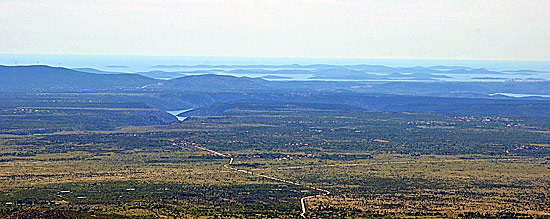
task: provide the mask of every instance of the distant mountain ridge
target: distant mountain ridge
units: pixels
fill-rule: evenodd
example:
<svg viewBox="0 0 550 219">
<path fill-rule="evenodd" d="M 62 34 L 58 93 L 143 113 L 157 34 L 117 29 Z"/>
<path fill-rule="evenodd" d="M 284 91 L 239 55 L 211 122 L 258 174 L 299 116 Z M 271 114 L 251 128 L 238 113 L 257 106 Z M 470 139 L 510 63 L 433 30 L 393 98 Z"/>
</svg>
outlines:
<svg viewBox="0 0 550 219">
<path fill-rule="evenodd" d="M 251 78 L 209 74 L 185 76 L 168 80 L 160 80 L 151 78 L 135 73 L 120 73 L 108 72 L 87 68 L 80 69 L 87 72 L 83 72 L 72 69 L 39 65 L 33 66 L 0 66 L 0 91 L 81 91 L 123 89 L 132 89 L 136 90 L 141 89 L 170 90 L 258 90 L 267 89 L 268 86 L 258 83 L 258 81 L 266 81 L 262 79 L 253 79 Z M 160 72 L 147 72 L 151 74 Z"/>
<path fill-rule="evenodd" d="M 484 68 L 473 69 L 473 68 L 461 66 L 435 66 L 425 67 L 421 66 L 407 67 L 393 67 L 381 65 L 369 65 L 365 64 L 351 65 L 312 64 L 308 65 L 290 64 L 292 65 L 158 65 L 152 66 L 152 68 L 161 69 L 179 68 L 196 69 L 206 68 L 229 69 L 244 71 L 244 69 L 259 72 L 259 70 L 264 70 L 268 72 L 272 71 L 264 69 L 289 70 L 292 74 L 292 70 L 297 71 L 303 71 L 300 73 L 305 73 L 309 70 L 332 69 L 343 69 L 356 70 L 369 73 L 432 73 L 463 74 L 504 74 L 501 72 L 488 70 Z M 524 72 L 528 70 L 523 70 L 520 72 Z"/>
<path fill-rule="evenodd" d="M 256 82 L 254 82 L 262 79 L 252 79 L 244 77 L 237 77 L 224 75 L 206 74 L 198 75 L 186 76 L 169 80 L 155 85 L 151 87 L 153 88 L 175 90 L 239 90 L 243 91 L 248 90 L 261 90 L 266 89 L 269 87 Z"/>
<path fill-rule="evenodd" d="M 550 95 L 550 81 L 467 82 L 419 81 L 414 82 L 410 81 L 395 82 L 389 81 L 271 81 L 260 78 L 238 77 L 226 75 L 206 74 L 185 76 L 167 80 L 158 80 L 134 73 L 128 74 L 101 74 L 87 73 L 65 68 L 45 66 L 0 66 L 0 92 L 16 91 L 21 92 L 59 92 L 68 91 L 72 92 L 115 91 L 153 92 L 176 91 L 209 91 L 213 92 L 226 91 L 236 91 L 240 92 L 253 91 L 302 92 L 320 91 L 326 92 L 383 93 L 388 94 L 456 97 L 469 97 L 492 98 L 488 95 L 496 93 L 536 94 Z M 387 76 L 395 78 L 431 78 L 440 76 L 427 73 L 406 74 L 394 73 Z M 344 70 L 345 74 L 357 74 L 357 70 Z M 332 74 L 338 74 L 339 69 L 331 69 Z"/>
<path fill-rule="evenodd" d="M 81 72 L 97 74 L 127 74 L 124 72 L 120 72 L 104 71 L 92 68 L 73 68 L 71 69 L 77 71 Z"/>
<path fill-rule="evenodd" d="M 92 68 L 72 68 L 72 70 L 74 70 L 82 72 L 98 74 L 136 74 L 144 76 L 151 78 L 160 79 L 167 79 L 175 78 L 183 76 L 183 72 L 180 71 L 174 72 L 159 71 L 159 70 L 144 72 L 138 72 L 132 73 L 120 72 L 104 71 Z"/>
<path fill-rule="evenodd" d="M 391 66 L 362 64 L 352 65 L 317 64 L 301 65 L 297 64 L 285 65 L 257 65 L 158 65 L 149 67 L 152 69 L 177 69 L 177 71 L 170 71 L 156 70 L 145 72 L 135 72 L 135 73 L 154 78 L 166 80 L 176 78 L 185 75 L 210 74 L 224 74 L 237 76 L 260 77 L 271 75 L 282 77 L 287 80 L 309 80 L 313 81 L 317 80 L 340 81 L 344 80 L 357 81 L 401 81 L 405 80 L 426 81 L 463 81 L 467 82 L 475 77 L 486 77 L 499 78 L 500 81 L 511 80 L 533 80 L 525 78 L 526 75 L 535 75 L 542 72 L 527 69 L 515 70 L 504 70 L 500 71 L 490 70 L 483 68 L 474 68 L 462 66 L 444 66 L 440 65 L 434 66 L 392 67 Z M 94 73 L 104 73 L 106 72 L 90 69 L 77 69 L 79 70 Z M 272 77 L 267 80 L 280 80 L 281 78 Z"/>
<path fill-rule="evenodd" d="M 502 75 L 535 73 L 536 71 L 528 72 L 526 69 L 518 72 L 508 72 L 508 73 L 490 70 L 483 68 L 473 68 L 461 66 L 432 66 L 426 67 L 422 66 L 404 67 L 393 67 L 381 65 L 370 65 L 366 64 L 348 65 L 316 64 L 304 65 L 293 64 L 289 65 L 160 65 L 152 66 L 153 69 L 165 69 L 194 70 L 197 72 L 215 73 L 222 71 L 229 74 L 244 75 L 276 75 L 280 76 L 301 75 L 300 78 L 307 76 L 307 80 L 384 80 L 388 81 L 395 80 L 407 80 L 432 81 L 455 78 L 464 78 L 460 75 Z"/>
<path fill-rule="evenodd" d="M 73 91 L 96 90 L 114 89 L 137 88 L 150 84 L 157 83 L 158 80 L 135 74 L 98 74 L 81 72 L 65 68 L 40 65 L 32 66 L 0 66 L 0 91 L 7 91 L 11 90 L 18 91 L 38 91 L 42 90 L 53 91 Z"/>
</svg>

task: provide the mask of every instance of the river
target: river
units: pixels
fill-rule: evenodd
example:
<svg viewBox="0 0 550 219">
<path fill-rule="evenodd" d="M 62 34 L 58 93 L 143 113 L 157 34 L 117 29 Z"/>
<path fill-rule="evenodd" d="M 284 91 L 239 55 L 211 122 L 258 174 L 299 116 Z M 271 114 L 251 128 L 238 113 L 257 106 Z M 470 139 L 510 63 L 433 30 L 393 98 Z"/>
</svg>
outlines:
<svg viewBox="0 0 550 219">
<path fill-rule="evenodd" d="M 178 115 L 182 113 L 190 111 L 194 109 L 195 108 L 191 108 L 182 110 L 169 111 L 165 111 L 175 116 L 179 121 L 183 121 L 187 119 L 187 117 L 181 117 L 176 115 Z"/>
</svg>

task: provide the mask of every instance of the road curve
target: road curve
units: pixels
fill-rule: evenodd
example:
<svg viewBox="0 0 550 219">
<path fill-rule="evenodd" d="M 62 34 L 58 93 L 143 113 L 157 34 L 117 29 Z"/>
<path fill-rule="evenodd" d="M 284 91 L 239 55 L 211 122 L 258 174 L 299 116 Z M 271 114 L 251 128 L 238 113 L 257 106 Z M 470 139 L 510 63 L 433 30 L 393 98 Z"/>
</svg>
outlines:
<svg viewBox="0 0 550 219">
<path fill-rule="evenodd" d="M 200 150 L 206 151 L 216 156 L 229 157 L 230 159 L 228 163 L 223 165 L 223 167 L 234 171 L 249 174 L 260 177 L 288 184 L 299 186 L 320 192 L 320 195 L 315 195 L 303 197 L 300 200 L 302 214 L 301 212 L 300 217 L 306 218 L 305 214 L 306 214 L 307 210 L 305 200 L 311 198 L 319 196 L 326 196 L 330 194 L 330 191 L 312 186 L 307 185 L 295 182 L 274 177 L 256 173 L 249 171 L 235 168 L 231 166 L 234 160 L 234 158 L 229 155 L 225 154 L 212 150 L 202 147 L 194 145 L 194 147 Z"/>
</svg>

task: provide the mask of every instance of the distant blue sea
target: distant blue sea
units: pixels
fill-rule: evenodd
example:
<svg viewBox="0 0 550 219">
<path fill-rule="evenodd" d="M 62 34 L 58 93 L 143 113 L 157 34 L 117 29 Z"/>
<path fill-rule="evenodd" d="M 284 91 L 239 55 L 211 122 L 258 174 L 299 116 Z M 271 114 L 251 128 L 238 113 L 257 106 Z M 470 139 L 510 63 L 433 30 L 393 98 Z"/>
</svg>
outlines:
<svg viewBox="0 0 550 219">
<path fill-rule="evenodd" d="M 33 65 L 38 64 L 71 68 L 93 68 L 106 71 L 129 72 L 159 70 L 150 67 L 157 65 L 237 65 L 260 64 L 282 65 L 285 64 L 325 64 L 348 65 L 356 64 L 383 65 L 393 67 L 432 66 L 440 65 L 451 66 L 462 66 L 474 68 L 485 68 L 491 70 L 501 71 L 506 70 L 521 70 L 526 69 L 550 72 L 550 61 L 497 61 L 455 60 L 425 60 L 403 59 L 347 59 L 325 58 L 262 58 L 240 57 L 205 57 L 183 56 L 115 56 L 93 55 L 0 55 L 0 65 Z"/>
</svg>

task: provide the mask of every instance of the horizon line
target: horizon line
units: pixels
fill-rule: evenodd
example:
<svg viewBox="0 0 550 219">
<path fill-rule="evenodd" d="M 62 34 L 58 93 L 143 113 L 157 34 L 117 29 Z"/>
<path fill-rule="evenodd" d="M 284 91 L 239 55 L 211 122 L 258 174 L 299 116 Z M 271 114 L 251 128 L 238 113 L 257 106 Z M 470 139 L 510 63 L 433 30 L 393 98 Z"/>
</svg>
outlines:
<svg viewBox="0 0 550 219">
<path fill-rule="evenodd" d="M 56 53 L 48 54 L 6 54 L 0 53 L 0 56 L 101 56 L 108 57 L 106 56 L 123 57 L 184 57 L 207 58 L 245 58 L 254 59 L 252 58 L 261 59 L 310 59 L 343 60 L 414 60 L 437 61 L 484 61 L 491 62 L 489 61 L 504 62 L 550 62 L 550 60 L 536 60 L 520 59 L 516 60 L 506 59 L 461 59 L 439 58 L 400 58 L 380 57 L 376 58 L 368 57 L 300 57 L 282 56 L 278 57 L 262 56 L 219 56 L 197 55 L 146 55 L 110 54 L 54 54 Z"/>
</svg>

